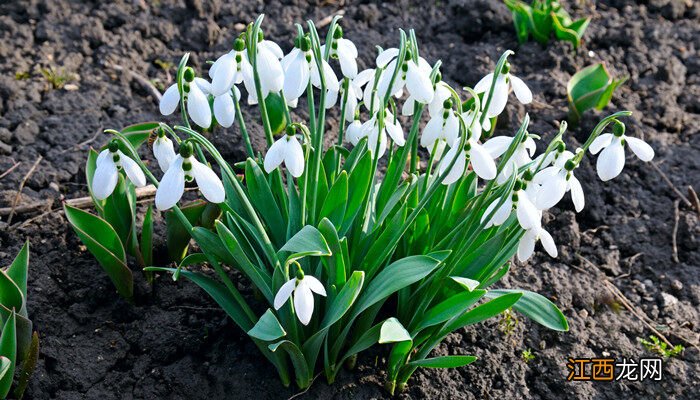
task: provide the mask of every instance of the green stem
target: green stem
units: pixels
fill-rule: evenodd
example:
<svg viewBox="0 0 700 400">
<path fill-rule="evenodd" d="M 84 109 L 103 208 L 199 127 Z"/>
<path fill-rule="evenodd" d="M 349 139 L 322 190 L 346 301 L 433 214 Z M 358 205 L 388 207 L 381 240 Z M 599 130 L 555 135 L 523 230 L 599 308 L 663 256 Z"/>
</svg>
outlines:
<svg viewBox="0 0 700 400">
<path fill-rule="evenodd" d="M 239 100 L 234 90 L 232 90 L 233 94 L 234 102 L 236 117 L 238 121 L 242 137 L 243 137 L 247 152 L 249 157 L 254 158 L 255 156 L 254 150 L 248 133 L 242 113 Z"/>
</svg>

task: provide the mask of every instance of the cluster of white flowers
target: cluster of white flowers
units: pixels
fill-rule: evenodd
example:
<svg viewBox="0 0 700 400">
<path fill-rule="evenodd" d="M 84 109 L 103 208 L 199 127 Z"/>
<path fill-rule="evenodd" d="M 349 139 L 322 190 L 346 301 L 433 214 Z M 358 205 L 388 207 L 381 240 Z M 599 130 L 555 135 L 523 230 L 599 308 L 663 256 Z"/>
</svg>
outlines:
<svg viewBox="0 0 700 400">
<path fill-rule="evenodd" d="M 584 154 L 582 148 L 570 153 L 561 141 L 546 153 L 535 158 L 537 136 L 526 133 L 516 147 L 512 146 L 514 137 L 500 136 L 482 141 L 482 132 L 491 133 L 495 119 L 504 111 L 511 89 L 520 103 L 527 104 L 533 100 L 533 94 L 524 81 L 512 74 L 510 64 L 506 62 L 500 71 L 486 75 L 475 86 L 473 92 L 480 96 L 472 102 L 460 104 L 457 92 L 440 78 L 439 72 L 417 53 L 417 49 L 410 43 L 405 50 L 390 48 L 379 52 L 373 68 L 358 71 L 356 46 L 337 28 L 331 40 L 315 52 L 309 35 L 296 37 L 292 51 L 287 54 L 274 42 L 258 37 L 254 67 L 242 38 L 236 39 L 232 50 L 218 58 L 209 69 L 210 82 L 195 75 L 191 67 L 184 70 L 183 79 L 166 90 L 160 102 L 160 110 L 163 115 L 172 114 L 181 103 L 189 117 L 200 128 L 209 129 L 214 120 L 223 127 L 230 127 L 235 122 L 236 108 L 242 94 L 237 86 L 243 83 L 249 104 L 257 104 L 260 93 L 265 98 L 270 94 L 280 95 L 289 107 L 295 107 L 301 95 L 324 89 L 325 108 L 334 107 L 340 97 L 347 140 L 355 146 L 364 138 L 373 157 L 382 158 L 390 145 L 405 146 L 406 140 L 394 100 L 406 96 L 400 114 L 411 117 L 419 104 L 427 107 L 430 118 L 421 133 L 420 145 L 431 154 L 428 170 L 437 162 L 440 176 L 448 172 L 442 182 L 447 185 L 457 182 L 471 168 L 480 179 L 504 183 L 516 177 L 512 192 L 488 205 L 481 221 L 488 227 L 504 224 L 514 211 L 518 222 L 525 231 L 516 254 L 522 262 L 531 256 L 538 240 L 552 257 L 556 257 L 557 249 L 551 235 L 542 227 L 542 212 L 558 204 L 569 191 L 577 213 L 585 206 L 583 188 L 574 173 Z M 214 203 L 224 202 L 225 192 L 221 181 L 207 165 L 193 156 L 193 145 L 187 141 L 180 144 L 179 154 L 175 154 L 174 145 L 161 131 L 153 146 L 154 154 L 164 174 L 156 195 L 156 208 L 166 210 L 177 204 L 183 194 L 186 181 L 195 181 L 205 198 Z M 644 141 L 624 135 L 624 125 L 616 123 L 612 132 L 599 135 L 588 148 L 592 154 L 600 153 L 597 163 L 598 174 L 604 182 L 619 175 L 625 163 L 625 143 L 644 162 L 654 157 L 653 149 Z M 115 189 L 120 168 L 136 186 L 145 186 L 145 177 L 137 163 L 120 151 L 115 141 L 99 155 L 94 181 L 94 196 L 103 200 Z M 289 129 L 266 151 L 264 167 L 268 173 L 284 164 L 292 177 L 299 178 L 305 171 L 304 142 L 297 139 L 295 130 Z M 309 322 L 313 308 L 313 292 L 325 296 L 325 291 L 318 279 L 301 276 L 286 282 L 275 298 L 275 308 L 280 308 L 293 293 L 297 315 L 305 325 Z M 338 61 L 341 80 L 326 59 Z M 505 155 L 510 155 L 506 164 L 498 172 L 497 161 Z"/>
</svg>

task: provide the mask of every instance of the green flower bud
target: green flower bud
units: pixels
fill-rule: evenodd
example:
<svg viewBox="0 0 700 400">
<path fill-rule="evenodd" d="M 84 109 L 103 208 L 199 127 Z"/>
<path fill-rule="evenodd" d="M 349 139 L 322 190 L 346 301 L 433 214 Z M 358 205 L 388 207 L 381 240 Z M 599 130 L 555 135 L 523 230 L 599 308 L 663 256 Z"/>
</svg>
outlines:
<svg viewBox="0 0 700 400">
<path fill-rule="evenodd" d="M 179 153 L 182 157 L 186 159 L 192 156 L 193 152 L 193 146 L 191 142 L 189 141 L 183 141 L 179 149 Z"/>
<path fill-rule="evenodd" d="M 619 137 L 623 135 L 624 135 L 626 129 L 625 125 L 621 122 L 616 120 L 615 123 L 612 128 L 614 136 Z"/>
<path fill-rule="evenodd" d="M 110 141 L 108 145 L 108 148 L 111 153 L 116 153 L 119 149 L 119 143 L 117 139 L 114 139 Z"/>
<path fill-rule="evenodd" d="M 452 100 L 450 97 L 443 102 L 443 108 L 446 110 L 448 110 L 452 108 L 453 104 Z"/>
<path fill-rule="evenodd" d="M 573 171 L 576 167 L 576 163 L 572 160 L 570 159 L 566 161 L 565 166 L 564 166 L 567 171 Z"/>
<path fill-rule="evenodd" d="M 243 51 L 245 48 L 245 41 L 240 37 L 234 41 L 234 50 L 237 51 Z"/>
<path fill-rule="evenodd" d="M 286 135 L 289 136 L 294 136 L 296 133 L 296 128 L 292 125 L 291 124 L 286 127 Z"/>
<path fill-rule="evenodd" d="M 505 74 L 504 75 L 509 73 L 511 67 L 510 63 L 506 61 L 503 66 L 502 71 L 501 69 L 501 74 Z"/>
<path fill-rule="evenodd" d="M 185 81 L 187 82 L 191 82 L 193 81 L 195 77 L 195 73 L 193 69 L 190 67 L 186 67 L 186 68 L 183 75 Z"/>
<path fill-rule="evenodd" d="M 342 28 L 338 25 L 335 30 L 333 36 L 334 39 L 339 39 L 343 37 L 343 32 Z"/>
</svg>

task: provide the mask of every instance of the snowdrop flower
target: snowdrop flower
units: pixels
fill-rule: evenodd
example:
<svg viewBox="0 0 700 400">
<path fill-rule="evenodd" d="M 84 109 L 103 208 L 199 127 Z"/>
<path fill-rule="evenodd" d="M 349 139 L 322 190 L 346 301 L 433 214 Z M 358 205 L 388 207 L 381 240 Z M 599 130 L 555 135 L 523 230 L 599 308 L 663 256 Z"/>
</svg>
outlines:
<svg viewBox="0 0 700 400">
<path fill-rule="evenodd" d="M 173 142 L 167 137 L 162 129 L 159 129 L 158 136 L 153 143 L 153 152 L 161 170 L 164 172 L 166 172 L 173 161 L 176 157 Z"/>
<path fill-rule="evenodd" d="M 303 274 L 300 270 L 298 276 L 286 282 L 279 290 L 274 299 L 274 306 L 277 311 L 285 304 L 290 297 L 293 298 L 294 309 L 300 322 L 304 325 L 308 325 L 313 314 L 314 306 L 314 300 L 313 293 L 326 297 L 326 292 L 322 283 L 316 278 L 312 276 Z"/>
<path fill-rule="evenodd" d="M 486 111 L 488 118 L 492 118 L 501 114 L 504 109 L 507 102 L 509 91 L 511 87 L 517 98 L 522 104 L 529 104 L 532 100 L 532 93 L 525 83 L 519 78 L 510 73 L 510 63 L 505 63 L 502 73 L 498 75 L 489 107 Z M 489 92 L 494 75 L 494 73 L 490 73 L 484 77 L 475 85 L 474 90 L 477 93 L 485 93 L 482 102 L 482 109 L 488 101 Z"/>
<path fill-rule="evenodd" d="M 186 98 L 187 111 L 192 121 L 202 128 L 209 128 L 211 124 L 212 116 L 207 96 L 211 89 L 210 83 L 201 78 L 196 78 L 192 69 L 188 67 L 185 71 L 183 86 Z M 180 95 L 177 83 L 170 86 L 164 93 L 160 101 L 159 107 L 162 115 L 169 115 L 173 113 L 177 107 L 180 101 Z"/>
<path fill-rule="evenodd" d="M 341 69 L 342 75 L 350 79 L 354 79 L 358 73 L 358 68 L 356 60 L 358 56 L 358 52 L 354 43 L 347 39 L 343 39 L 343 32 L 340 26 L 337 26 L 333 35 L 333 39 L 331 45 L 330 56 L 333 58 L 338 59 Z M 321 53 L 324 54 L 326 50 L 326 44 L 321 46 Z"/>
<path fill-rule="evenodd" d="M 518 221 L 522 228 L 526 230 L 533 229 L 539 229 L 541 226 L 541 212 L 535 206 L 530 198 L 532 192 L 523 190 L 521 184 L 516 183 L 516 187 L 513 192 L 505 201 L 502 206 L 498 208 L 493 216 L 488 222 L 485 227 L 498 226 L 504 223 L 508 218 L 513 208 L 515 207 Z M 488 206 L 482 217 L 481 222 L 483 222 L 486 218 L 495 208 L 501 199 L 496 199 Z"/>
<path fill-rule="evenodd" d="M 481 137 L 482 129 L 488 132 L 491 130 L 491 123 L 490 119 L 486 118 L 483 123 L 484 124 L 479 123 L 482 113 L 482 112 L 470 109 L 462 113 L 462 116 L 465 121 L 468 121 L 469 127 L 472 133 L 476 138 L 477 140 Z"/>
<path fill-rule="evenodd" d="M 610 180 L 618 176 L 624 167 L 625 161 L 624 145 L 627 144 L 634 154 L 641 160 L 647 162 L 652 160 L 654 156 L 654 151 L 652 147 L 642 140 L 634 137 L 624 135 L 624 126 L 620 123 L 616 123 L 613 130 L 614 134 L 606 133 L 601 135 L 594 140 L 589 148 L 592 154 L 596 154 L 600 152 L 596 165 L 597 173 L 601 180 L 606 181 Z"/>
<path fill-rule="evenodd" d="M 259 77 L 260 87 L 263 99 L 267 97 L 269 93 L 277 93 L 283 89 L 285 77 L 284 71 L 280 61 L 284 55 L 278 44 L 268 40 L 263 40 L 262 32 L 260 32 L 256 49 L 256 64 Z M 248 99 L 248 103 L 252 105 L 258 103 L 254 71 L 249 60 L 250 68 L 245 67 L 242 69 L 243 77 L 243 82 L 249 95 Z"/>
<path fill-rule="evenodd" d="M 230 91 L 234 84 L 239 84 L 243 81 L 244 75 L 244 70 L 248 74 L 252 74 L 252 67 L 249 62 L 245 50 L 245 43 L 243 39 L 237 38 L 234 43 L 234 49 L 228 53 L 221 56 L 213 63 L 209 70 L 209 75 L 211 79 L 211 93 L 215 96 L 219 96 Z"/>
<path fill-rule="evenodd" d="M 436 113 L 437 115 L 432 116 L 422 132 L 420 143 L 422 147 L 432 150 L 435 145 L 438 145 L 438 150 L 446 144 L 453 144 L 458 139 L 459 133 L 459 121 L 452 108 L 452 100 L 449 98 L 443 102 L 443 108 L 441 113 Z"/>
<path fill-rule="evenodd" d="M 294 128 L 288 128 L 287 133 L 275 142 L 270 148 L 265 156 L 264 163 L 264 168 L 268 174 L 278 167 L 284 162 L 286 167 L 293 177 L 298 178 L 304 173 L 304 153 L 301 145 L 296 137 Z"/>
<path fill-rule="evenodd" d="M 112 140 L 108 145 L 107 149 L 103 150 L 98 156 L 96 163 L 96 168 L 92 183 L 93 194 L 97 200 L 103 200 L 110 196 L 114 190 L 118 182 L 119 176 L 119 170 L 123 170 L 130 181 L 137 187 L 142 187 L 146 185 L 146 179 L 144 173 L 136 162 L 127 156 L 119 149 L 117 140 Z"/>
<path fill-rule="evenodd" d="M 566 192 L 570 191 L 572 200 L 575 206 L 576 212 L 580 212 L 583 208 L 585 204 L 583 189 L 578 179 L 574 176 L 573 172 L 577 165 L 573 160 L 574 154 L 569 151 L 563 151 L 555 160 L 554 165 L 543 169 L 535 175 L 533 183 L 541 186 L 534 204 L 541 210 L 550 208 L 557 204 L 563 197 Z"/>
<path fill-rule="evenodd" d="M 471 163 L 472 168 L 479 177 L 486 180 L 491 180 L 495 178 L 497 173 L 497 168 L 494 160 L 478 141 L 472 135 L 460 150 L 459 145 L 459 139 L 456 140 L 441 162 L 439 170 L 439 174 L 443 174 L 453 159 L 457 157 L 453 167 L 445 178 L 442 183 L 448 185 L 457 181 L 463 176 L 467 166 L 467 162 Z"/>
<path fill-rule="evenodd" d="M 369 120 L 362 124 L 360 137 L 368 137 L 368 149 L 373 156 L 378 143 L 378 158 L 381 158 L 385 153 L 387 146 L 387 134 L 400 147 L 404 146 L 405 142 L 404 133 L 402 128 L 389 110 L 385 110 L 384 119 L 383 121 L 384 125 L 382 132 L 379 131 L 379 122 L 377 113 Z"/>
<path fill-rule="evenodd" d="M 354 119 L 348 126 L 346 129 L 346 136 L 349 142 L 354 146 L 358 144 L 362 137 L 364 137 L 362 124 L 358 119 Z"/>
<path fill-rule="evenodd" d="M 537 241 L 540 241 L 546 252 L 552 257 L 556 258 L 558 254 L 557 249 L 551 234 L 541 227 L 527 230 L 519 242 L 517 253 L 518 259 L 523 262 L 530 258 L 534 251 L 535 245 Z"/>
<path fill-rule="evenodd" d="M 222 127 L 227 128 L 233 125 L 235 121 L 235 115 L 234 92 L 236 97 L 237 102 L 240 98 L 240 92 L 238 88 L 234 86 L 232 94 L 231 90 L 220 95 L 214 97 L 213 108 L 215 119 Z"/>
<path fill-rule="evenodd" d="M 283 87 L 285 100 L 293 104 L 307 89 L 310 81 L 315 88 L 321 88 L 321 81 L 320 76 L 315 58 L 311 49 L 311 40 L 307 37 L 301 37 L 295 41 L 297 46 L 287 55 L 283 58 L 281 63 L 284 73 L 284 83 Z M 329 64 L 324 60 L 322 60 L 323 75 L 327 90 L 334 93 L 336 97 L 340 89 L 338 79 Z M 330 97 L 333 100 L 331 107 L 335 102 L 332 93 Z M 327 100 L 326 109 L 330 101 Z"/>
<path fill-rule="evenodd" d="M 505 182 L 512 173 L 516 172 L 521 167 L 533 161 L 531 157 L 536 152 L 536 143 L 528 134 L 523 139 L 518 145 L 508 162 L 503 169 L 497 180 L 498 184 Z M 504 154 L 511 145 L 515 137 L 502 136 L 498 136 L 490 139 L 484 143 L 484 147 L 491 155 L 494 159 Z"/>
<path fill-rule="evenodd" d="M 401 66 L 397 66 L 399 53 L 399 49 L 395 48 L 390 48 L 379 54 L 376 60 L 378 68 L 385 68 L 384 72 L 380 78 L 377 88 L 380 96 L 384 95 L 388 92 L 397 97 L 401 97 L 403 88 L 406 87 L 410 95 L 413 100 L 426 105 L 432 101 L 434 94 L 433 82 L 430 78 L 432 69 L 426 60 L 420 57 L 416 63 L 411 56 L 410 51 L 406 51 L 406 58 Z M 401 68 L 394 81 L 391 91 L 389 87 L 393 75 L 397 68 Z"/>
<path fill-rule="evenodd" d="M 171 208 L 176 205 L 184 193 L 185 182 L 194 180 L 197 184 L 202 195 L 211 203 L 222 203 L 225 199 L 225 193 L 223 185 L 218 176 L 207 166 L 202 163 L 192 156 L 193 152 L 193 148 L 191 143 L 186 141 L 181 144 L 179 153 L 170 164 L 161 181 L 157 190 L 155 200 L 157 209 L 163 211 Z"/>
</svg>

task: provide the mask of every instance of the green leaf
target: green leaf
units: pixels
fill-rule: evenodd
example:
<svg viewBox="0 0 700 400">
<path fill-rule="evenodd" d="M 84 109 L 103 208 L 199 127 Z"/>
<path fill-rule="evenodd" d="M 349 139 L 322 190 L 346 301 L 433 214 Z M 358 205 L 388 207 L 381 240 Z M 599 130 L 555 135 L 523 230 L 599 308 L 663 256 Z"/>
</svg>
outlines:
<svg viewBox="0 0 700 400">
<path fill-rule="evenodd" d="M 166 240 L 169 259 L 174 262 L 179 263 L 186 254 L 192 237 L 186 226 L 184 226 L 174 211 L 170 210 L 165 212 L 166 230 Z M 207 204 L 205 201 L 197 200 L 180 207 L 182 212 L 191 225 L 196 226 L 202 217 Z"/>
<path fill-rule="evenodd" d="M 463 288 L 467 290 L 468 291 L 472 291 L 478 288 L 480 284 L 480 282 L 472 279 L 455 276 L 451 276 L 450 279 L 451 279 Z"/>
<path fill-rule="evenodd" d="M 25 301 L 27 297 L 27 281 L 29 262 L 29 243 L 27 240 L 22 248 L 6 271 L 9 278 L 15 283 L 22 293 Z"/>
<path fill-rule="evenodd" d="M 318 228 L 324 237 L 332 254 L 330 257 L 323 257 L 322 261 L 327 270 L 328 280 L 331 285 L 342 286 L 346 280 L 346 264 L 343 255 L 343 248 L 335 227 L 332 222 L 324 218 L 319 224 Z"/>
<path fill-rule="evenodd" d="M 468 311 L 461 316 L 452 320 L 445 324 L 438 336 L 443 336 L 447 334 L 463 327 L 478 323 L 501 313 L 512 306 L 521 298 L 522 294 L 520 293 L 510 293 L 493 299 Z"/>
<path fill-rule="evenodd" d="M 286 235 L 286 223 L 282 216 L 282 214 L 264 174 L 256 162 L 249 157 L 246 162 L 245 178 L 247 190 L 251 202 L 268 226 L 268 231 L 272 236 L 273 242 L 279 245 L 284 242 Z"/>
<path fill-rule="evenodd" d="M 119 173 L 118 182 L 112 194 L 106 198 L 102 216 L 107 223 L 109 223 L 118 235 L 127 252 L 132 253 L 130 246 L 132 241 L 133 225 L 135 219 L 130 202 L 129 193 L 131 183 L 126 180 L 123 175 Z"/>
<path fill-rule="evenodd" d="M 371 281 L 357 303 L 353 315 L 356 316 L 368 308 L 399 290 L 423 279 L 439 265 L 440 261 L 424 255 L 410 256 L 396 261 L 385 268 Z"/>
<path fill-rule="evenodd" d="M 151 204 L 149 206 L 143 220 L 140 248 L 141 252 L 144 262 L 145 266 L 150 266 L 153 262 L 153 210 Z"/>
<path fill-rule="evenodd" d="M 335 323 L 342 318 L 355 302 L 359 295 L 362 289 L 365 275 L 363 271 L 354 271 L 349 280 L 344 285 L 329 307 L 321 324 L 321 329 L 328 327 Z"/>
<path fill-rule="evenodd" d="M 411 341 L 412 339 L 410 334 L 396 318 L 388 318 L 381 326 L 380 333 L 378 343 L 384 344 L 387 343 L 391 343 L 407 341 Z"/>
<path fill-rule="evenodd" d="M 356 166 L 349 172 L 347 206 L 342 227 L 339 231 L 342 236 L 347 232 L 360 211 L 364 199 L 369 192 L 371 180 L 371 157 L 369 152 L 365 152 L 358 162 Z"/>
<path fill-rule="evenodd" d="M 286 332 L 274 314 L 271 309 L 267 309 L 252 329 L 248 331 L 248 334 L 253 337 L 265 341 L 272 341 L 280 338 L 286 335 Z"/>
<path fill-rule="evenodd" d="M 346 206 L 348 199 L 348 177 L 347 172 L 342 171 L 331 188 L 323 203 L 319 219 L 327 218 L 334 224 L 337 229 L 340 229 L 345 215 Z"/>
<path fill-rule="evenodd" d="M 556 305 L 540 294 L 525 290 L 514 290 L 501 289 L 489 291 L 486 296 L 490 298 L 495 298 L 502 295 L 514 293 L 523 295 L 512 307 L 534 321 L 550 329 L 558 331 L 568 331 L 569 327 L 566 318 Z"/>
<path fill-rule="evenodd" d="M 159 128 L 160 122 L 144 122 L 125 127 L 121 131 L 122 134 L 126 136 L 127 139 L 134 148 L 137 149 L 144 143 L 148 140 L 151 134 L 155 129 Z"/>
<path fill-rule="evenodd" d="M 294 343 L 288 340 L 284 340 L 277 343 L 269 345 L 269 349 L 273 352 L 275 352 L 279 349 L 286 351 L 288 355 L 289 355 L 295 370 L 297 385 L 301 388 L 307 388 L 311 381 L 312 373 L 306 360 L 303 353 L 301 351 Z"/>
<path fill-rule="evenodd" d="M 14 309 L 18 311 L 22 309 L 24 305 L 24 298 L 20 287 L 9 277 L 5 271 L 0 269 L 0 304 L 11 310 Z"/>
<path fill-rule="evenodd" d="M 12 308 L 8 308 L 5 306 L 0 304 L 0 328 L 2 325 L 2 321 L 6 321 L 10 319 L 13 313 L 13 309 L 15 312 L 15 327 L 17 347 L 17 355 L 18 353 L 17 361 L 21 361 L 25 356 L 30 348 L 33 325 L 32 321 L 28 319 L 28 317 L 23 315 Z M 24 313 L 26 315 L 26 304 Z"/>
<path fill-rule="evenodd" d="M 597 63 L 581 70 L 572 76 L 567 85 L 567 93 L 570 109 L 576 121 L 587 110 L 593 108 L 601 109 L 606 106 L 610 99 L 615 88 L 627 79 L 618 80 L 614 80 L 603 63 Z"/>
<path fill-rule="evenodd" d="M 254 325 L 232 295 L 223 284 L 201 273 L 184 270 L 180 270 L 180 274 L 195 283 L 208 293 L 212 298 L 240 328 L 247 332 L 251 330 Z M 174 268 L 154 267 L 146 267 L 144 271 L 163 272 L 175 273 L 178 270 Z"/>
<path fill-rule="evenodd" d="M 11 316 L 5 323 L 1 333 L 0 334 L 0 356 L 4 357 L 10 361 L 10 365 L 3 377 L 0 380 L 0 399 L 4 399 L 8 396 L 13 380 L 17 357 L 17 348 L 15 326 L 15 313 L 12 312 Z"/>
<path fill-rule="evenodd" d="M 426 311 L 420 320 L 416 329 L 411 329 L 414 334 L 428 327 L 436 325 L 451 319 L 461 314 L 468 309 L 486 294 L 486 290 L 475 290 L 471 291 L 464 291 L 452 296 L 448 298 Z"/>
<path fill-rule="evenodd" d="M 280 250 L 278 254 L 285 251 L 293 254 L 289 258 L 298 258 L 304 256 L 328 256 L 332 254 L 325 239 L 319 230 L 310 225 L 306 225 L 289 240 Z"/>
<path fill-rule="evenodd" d="M 34 332 L 32 336 L 29 348 L 24 356 L 23 355 L 24 360 L 20 369 L 19 378 L 17 384 L 13 393 L 15 398 L 22 399 L 29 382 L 29 380 L 35 369 L 38 360 L 39 350 L 39 338 L 37 332 Z M 0 380 L 2 374 L 0 371 Z"/>
<path fill-rule="evenodd" d="M 105 220 L 80 209 L 64 205 L 64 211 L 67 218 L 77 235 L 87 248 L 95 257 L 111 279 L 120 295 L 128 299 L 133 298 L 133 279 L 131 270 L 127 266 L 124 248 L 116 232 Z"/>
<path fill-rule="evenodd" d="M 477 360 L 477 357 L 473 356 L 453 355 L 451 356 L 444 356 L 424 359 L 409 362 L 408 365 L 417 367 L 434 368 L 455 368 L 465 366 Z"/>
</svg>

